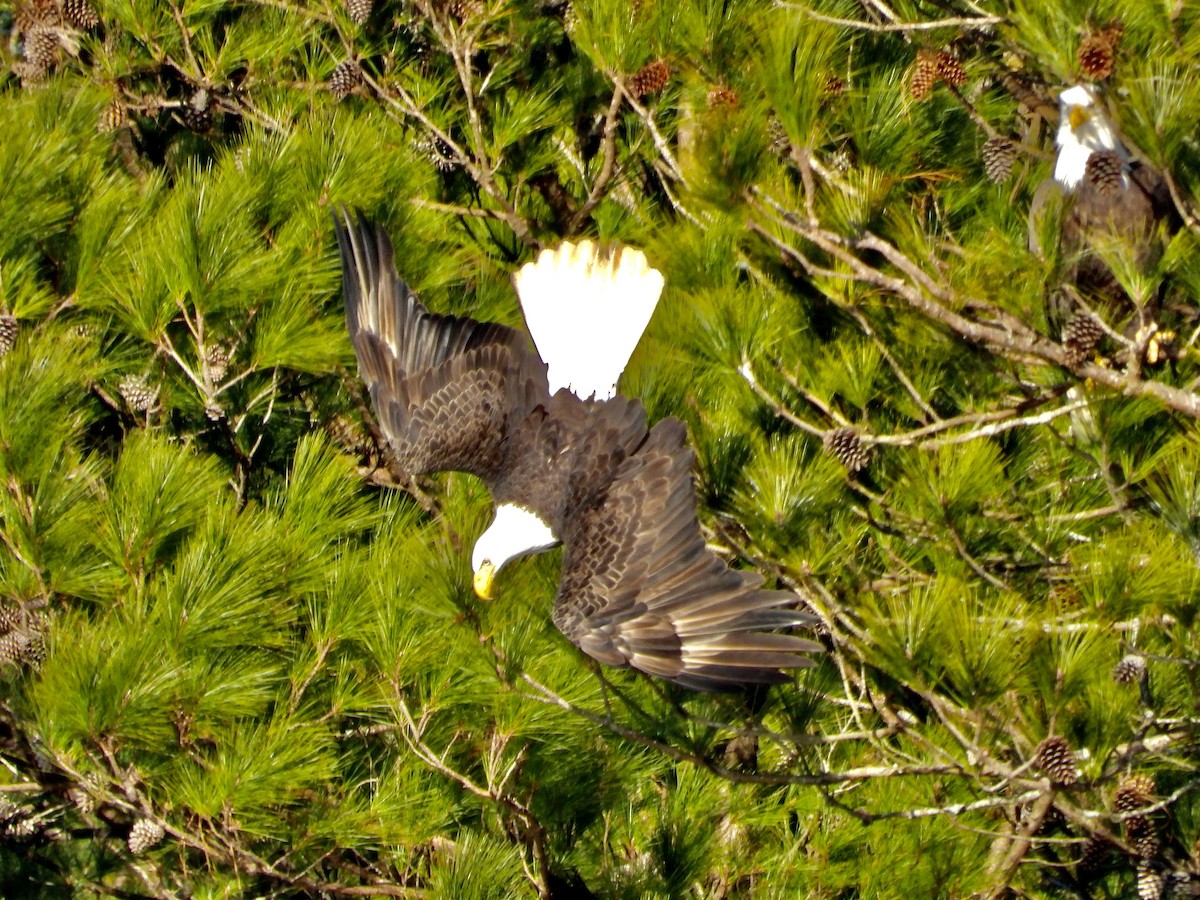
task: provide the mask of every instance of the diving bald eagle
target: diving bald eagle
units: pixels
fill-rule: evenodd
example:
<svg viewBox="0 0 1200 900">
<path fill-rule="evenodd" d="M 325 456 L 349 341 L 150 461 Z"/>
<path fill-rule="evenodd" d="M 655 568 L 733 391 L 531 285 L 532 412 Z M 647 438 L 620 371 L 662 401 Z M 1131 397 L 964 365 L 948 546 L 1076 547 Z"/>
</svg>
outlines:
<svg viewBox="0 0 1200 900">
<path fill-rule="evenodd" d="M 1153 169 L 1132 158 L 1093 90 L 1080 84 L 1060 93 L 1060 122 L 1056 138 L 1058 150 L 1053 176 L 1039 190 L 1031 210 L 1031 246 L 1038 251 L 1037 220 L 1050 193 L 1062 195 L 1064 204 L 1060 248 L 1065 264 L 1064 279 L 1091 310 L 1102 316 L 1109 327 L 1132 337 L 1143 329 L 1157 324 L 1161 300 L 1157 288 L 1132 298 L 1125 286 L 1150 269 L 1162 251 L 1165 230 L 1159 226 L 1175 212 L 1163 177 Z M 1080 305 L 1069 293 L 1055 292 L 1051 319 L 1061 329 Z"/>
<path fill-rule="evenodd" d="M 353 224 L 346 212 L 337 224 L 347 321 L 362 375 L 396 462 L 409 476 L 453 469 L 478 476 L 486 484 L 496 505 L 495 518 L 473 547 L 474 587 L 481 598 L 490 599 L 495 573 L 514 558 L 562 544 L 565 551 L 552 620 L 571 642 L 602 664 L 631 667 L 699 691 L 789 681 L 785 670 L 813 665 L 807 654 L 823 649 L 815 642 L 768 630 L 815 623 L 814 617 L 798 612 L 796 595 L 762 588 L 762 575 L 732 570 L 706 547 L 699 528 L 685 425 L 671 417 L 649 427 L 641 403 L 616 394 L 616 384 L 657 303 L 664 281 L 641 252 L 624 247 L 605 258 L 591 242 L 567 243 L 522 268 L 513 278 L 537 354 L 524 334 L 506 326 L 428 312 L 396 273 L 392 246 L 382 230 L 361 218 Z"/>
</svg>

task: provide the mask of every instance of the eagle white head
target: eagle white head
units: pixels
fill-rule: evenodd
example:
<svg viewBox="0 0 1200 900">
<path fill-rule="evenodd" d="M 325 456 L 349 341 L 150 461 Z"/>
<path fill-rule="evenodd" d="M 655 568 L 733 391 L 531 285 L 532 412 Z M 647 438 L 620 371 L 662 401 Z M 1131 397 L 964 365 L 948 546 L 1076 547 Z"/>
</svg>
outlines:
<svg viewBox="0 0 1200 900">
<path fill-rule="evenodd" d="M 1074 191 L 1083 179 L 1088 159 L 1094 152 L 1110 150 L 1117 152 L 1124 161 L 1128 161 L 1128 153 L 1117 137 L 1115 130 L 1091 89 L 1081 84 L 1062 91 L 1059 98 L 1060 110 L 1060 123 L 1056 138 L 1059 151 L 1054 170 L 1054 179 L 1068 191 Z"/>
<path fill-rule="evenodd" d="M 497 572 L 508 562 L 521 556 L 551 548 L 557 544 L 558 540 L 549 527 L 539 516 L 515 504 L 498 504 L 493 522 L 477 541 L 473 549 L 472 564 L 474 575 L 473 583 L 476 594 L 483 599 L 491 599 L 493 581 Z"/>
</svg>

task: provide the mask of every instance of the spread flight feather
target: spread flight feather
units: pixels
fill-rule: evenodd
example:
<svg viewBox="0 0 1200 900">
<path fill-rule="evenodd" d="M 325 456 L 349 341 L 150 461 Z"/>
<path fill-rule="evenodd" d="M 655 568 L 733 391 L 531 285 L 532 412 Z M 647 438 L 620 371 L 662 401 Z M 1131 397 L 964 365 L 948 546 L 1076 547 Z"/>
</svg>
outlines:
<svg viewBox="0 0 1200 900">
<path fill-rule="evenodd" d="M 539 354 L 518 330 L 461 317 L 436 315 L 424 308 L 396 273 L 391 244 L 381 229 L 344 213 L 335 226 L 341 255 L 347 321 L 364 379 L 396 462 L 409 475 L 446 470 L 464 471 L 482 478 L 497 505 L 497 518 L 475 547 L 476 587 L 484 595 L 496 570 L 513 558 L 562 542 L 564 549 L 560 586 L 553 607 L 553 622 L 573 643 L 603 664 L 633 667 L 696 690 L 715 690 L 788 680 L 787 670 L 810 665 L 819 643 L 768 630 L 814 623 L 791 593 L 763 589 L 763 576 L 731 569 L 706 547 L 698 525 L 691 471 L 693 458 L 682 422 L 668 418 L 649 428 L 640 403 L 614 393 L 616 382 L 652 314 L 663 280 L 640 252 L 626 248 L 606 257 L 588 242 L 547 251 L 514 278 Z M 599 323 L 605 344 L 588 328 Z"/>
</svg>

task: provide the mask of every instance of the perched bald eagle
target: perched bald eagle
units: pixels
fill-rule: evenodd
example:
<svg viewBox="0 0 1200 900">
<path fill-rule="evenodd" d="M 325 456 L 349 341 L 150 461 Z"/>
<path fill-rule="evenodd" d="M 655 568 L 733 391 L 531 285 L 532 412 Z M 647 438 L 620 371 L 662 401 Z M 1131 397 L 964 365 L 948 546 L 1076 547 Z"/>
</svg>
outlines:
<svg viewBox="0 0 1200 900">
<path fill-rule="evenodd" d="M 769 630 L 814 623 L 791 593 L 762 589 L 762 575 L 732 570 L 706 547 L 699 528 L 691 471 L 693 458 L 682 422 L 670 417 L 649 428 L 641 404 L 616 394 L 616 384 L 658 301 L 664 281 L 640 252 L 625 247 L 605 257 L 589 242 L 567 244 L 519 270 L 514 279 L 537 354 L 524 334 L 509 327 L 428 312 L 398 276 L 389 240 L 381 229 L 344 213 L 337 225 L 347 320 L 362 375 L 397 463 L 411 476 L 452 469 L 481 477 L 497 505 L 495 518 L 473 547 L 474 587 L 481 598 L 490 598 L 495 574 L 512 559 L 563 544 L 561 580 L 552 621 L 576 646 L 601 663 L 634 668 L 699 691 L 789 680 L 785 670 L 812 665 L 806 654 L 823 649 L 815 642 Z"/>
<path fill-rule="evenodd" d="M 1174 210 L 1164 178 L 1150 167 L 1132 159 L 1092 89 L 1079 84 L 1060 93 L 1060 122 L 1056 138 L 1058 150 L 1053 176 L 1039 190 L 1031 210 L 1031 246 L 1038 250 L 1038 219 L 1049 196 L 1059 194 L 1064 202 L 1060 249 L 1065 264 L 1064 281 L 1110 327 L 1131 337 L 1144 328 L 1157 324 L 1161 300 L 1157 286 L 1133 297 L 1125 287 L 1149 270 L 1162 251 L 1165 232 L 1159 225 L 1173 216 Z M 1078 311 L 1078 300 L 1068 292 L 1056 291 L 1052 297 L 1051 322 L 1062 329 Z M 1098 339 L 1099 331 L 1090 332 Z"/>
</svg>

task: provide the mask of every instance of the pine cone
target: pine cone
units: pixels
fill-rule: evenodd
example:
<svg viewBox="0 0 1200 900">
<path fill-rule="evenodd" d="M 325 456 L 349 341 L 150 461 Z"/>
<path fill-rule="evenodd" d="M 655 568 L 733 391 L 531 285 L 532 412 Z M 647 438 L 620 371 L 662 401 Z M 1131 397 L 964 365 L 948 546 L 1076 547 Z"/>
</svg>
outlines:
<svg viewBox="0 0 1200 900">
<path fill-rule="evenodd" d="M 366 431 L 359 423 L 347 416 L 338 414 L 326 423 L 326 430 L 336 444 L 348 452 L 361 457 L 368 457 L 373 453 L 374 449 L 373 443 Z"/>
<path fill-rule="evenodd" d="M 667 84 L 671 71 L 667 63 L 660 59 L 646 64 L 630 77 L 626 85 L 630 93 L 637 98 L 645 97 L 658 92 Z"/>
<path fill-rule="evenodd" d="M 128 121 L 126 109 L 120 98 L 114 98 L 101 112 L 97 122 L 97 130 L 101 133 L 110 133 L 124 126 Z"/>
<path fill-rule="evenodd" d="M 1071 317 L 1063 328 L 1062 343 L 1067 351 L 1068 365 L 1077 365 L 1083 362 L 1099 345 L 1105 333 L 1100 323 L 1088 312 L 1078 311 Z"/>
<path fill-rule="evenodd" d="M 338 100 L 343 99 L 354 91 L 362 81 L 362 71 L 357 61 L 353 59 L 347 59 L 340 62 L 335 68 L 329 78 L 329 89 Z"/>
<path fill-rule="evenodd" d="M 1066 615 L 1077 611 L 1083 605 L 1083 598 L 1078 589 L 1072 584 L 1063 582 L 1053 585 L 1047 593 L 1047 601 L 1053 609 L 1056 615 Z"/>
<path fill-rule="evenodd" d="M 64 0 L 62 8 L 66 21 L 75 28 L 86 31 L 92 30 L 100 25 L 100 20 L 89 0 Z"/>
<path fill-rule="evenodd" d="M 1084 179 L 1101 193 L 1105 194 L 1121 189 L 1124 164 L 1118 153 L 1114 150 L 1094 151 L 1088 158 L 1085 166 Z"/>
<path fill-rule="evenodd" d="M 54 26 L 60 24 L 59 13 L 55 0 L 32 0 L 19 5 L 14 12 L 13 23 L 13 31 L 24 35 L 41 26 Z"/>
<path fill-rule="evenodd" d="M 726 744 L 723 754 L 724 765 L 728 768 L 743 772 L 755 772 L 758 764 L 759 742 L 757 736 L 752 734 L 742 734 L 733 738 Z"/>
<path fill-rule="evenodd" d="M 1140 900 L 1162 900 L 1166 895 L 1166 881 L 1158 866 L 1148 860 L 1141 860 L 1137 866 L 1137 895 Z"/>
<path fill-rule="evenodd" d="M 51 31 L 46 28 L 38 26 L 25 33 L 24 40 L 24 57 L 33 72 L 43 76 L 49 72 L 57 62 L 59 43 L 57 36 Z"/>
<path fill-rule="evenodd" d="M 1115 49 L 1119 46 L 1124 34 L 1125 26 L 1120 20 L 1114 20 L 1098 33 L 1109 41 L 1110 45 Z"/>
<path fill-rule="evenodd" d="M 89 816 L 94 813 L 97 807 L 96 799 L 89 791 L 82 787 L 74 787 L 68 790 L 68 797 L 83 816 Z"/>
<path fill-rule="evenodd" d="M 845 92 L 846 88 L 846 84 L 843 79 L 835 75 L 828 75 L 823 84 L 823 93 L 830 95 L 839 95 Z"/>
<path fill-rule="evenodd" d="M 5 633 L 23 626 L 27 620 L 20 603 L 14 600 L 0 602 L 0 633 Z"/>
<path fill-rule="evenodd" d="M 828 159 L 828 164 L 834 171 L 845 174 L 855 167 L 855 161 L 848 149 L 844 146 L 838 148 Z"/>
<path fill-rule="evenodd" d="M 1003 137 L 995 137 L 986 141 L 982 149 L 982 155 L 983 167 L 986 175 L 993 183 L 1000 183 L 1006 181 L 1010 177 L 1016 156 L 1016 145 L 1010 140 Z"/>
<path fill-rule="evenodd" d="M 196 133 L 204 133 L 211 129 L 213 122 L 211 107 L 211 96 L 208 90 L 204 88 L 199 88 L 193 94 L 184 110 L 182 118 L 185 127 Z"/>
<path fill-rule="evenodd" d="M 948 51 L 943 50 L 938 53 L 936 59 L 936 74 L 947 83 L 956 87 L 964 84 L 967 80 L 967 74 L 958 59 Z"/>
<path fill-rule="evenodd" d="M 740 101 L 739 95 L 733 90 L 727 87 L 718 85 L 710 90 L 706 97 L 707 106 L 711 109 L 717 109 L 724 108 L 731 109 L 735 108 L 739 105 Z"/>
<path fill-rule="evenodd" d="M 1126 684 L 1140 681 L 1147 671 L 1146 661 L 1142 657 L 1132 654 L 1127 654 L 1112 668 L 1112 676 L 1116 682 Z"/>
<path fill-rule="evenodd" d="M 138 820 L 133 826 L 128 839 L 128 849 L 134 855 L 140 855 L 157 844 L 164 838 L 165 834 L 163 827 L 153 820 L 143 818 Z"/>
<path fill-rule="evenodd" d="M 1149 805 L 1154 801 L 1155 785 L 1153 777 L 1143 774 L 1127 776 L 1123 779 L 1115 792 L 1113 801 L 1114 809 L 1119 813 L 1129 813 Z"/>
<path fill-rule="evenodd" d="M 8 822 L 4 830 L 5 835 L 11 838 L 19 840 L 31 837 L 38 833 L 42 828 L 42 821 L 34 816 L 35 809 L 28 806 L 23 808 L 19 817 L 15 817 Z"/>
<path fill-rule="evenodd" d="M 143 376 L 127 375 L 120 380 L 117 390 L 133 412 L 144 412 L 150 410 L 156 405 L 159 395 L 159 387 L 150 385 Z"/>
<path fill-rule="evenodd" d="M 356 24 L 361 25 L 365 24 L 369 18 L 372 12 L 374 4 L 374 0 L 345 0 L 347 11 L 350 17 Z"/>
<path fill-rule="evenodd" d="M 832 453 L 845 468 L 852 472 L 857 472 L 865 469 L 869 461 L 868 454 L 855 430 L 849 427 L 834 429 L 826 433 L 824 440 L 824 444 L 827 450 Z"/>
<path fill-rule="evenodd" d="M 937 52 L 926 49 L 920 49 L 917 54 L 916 61 L 912 69 L 909 84 L 910 95 L 916 100 L 923 100 L 930 94 L 939 77 L 939 58 Z"/>
<path fill-rule="evenodd" d="M 34 625 L 13 629 L 0 637 L 0 666 L 32 667 L 37 669 L 45 659 L 45 647 L 43 630 Z"/>
<path fill-rule="evenodd" d="M 1068 786 L 1078 782 L 1079 773 L 1075 763 L 1074 755 L 1067 741 L 1063 737 L 1053 736 L 1045 739 L 1037 748 L 1035 758 L 1036 763 L 1043 773 L 1056 784 Z"/>
<path fill-rule="evenodd" d="M 1077 63 L 1082 74 L 1087 77 L 1096 80 L 1106 79 L 1112 74 L 1114 62 L 1114 45 L 1104 32 L 1087 34 L 1079 45 L 1077 53 Z"/>
<path fill-rule="evenodd" d="M 448 172 L 458 167 L 459 163 L 454 157 L 450 148 L 445 142 L 435 135 L 424 135 L 414 140 L 414 147 L 432 163 L 439 171 Z"/>
<path fill-rule="evenodd" d="M 213 383 L 219 383 L 224 379 L 228 371 L 230 356 L 229 348 L 221 344 L 213 344 L 208 347 L 205 356 L 203 366 L 205 377 Z"/>
<path fill-rule="evenodd" d="M 1151 817 L 1136 815 L 1124 821 L 1125 840 L 1132 846 L 1139 857 L 1143 859 L 1150 859 L 1157 856 L 1161 845 L 1156 824 Z"/>
<path fill-rule="evenodd" d="M 1080 858 L 1076 864 L 1075 873 L 1078 880 L 1085 884 L 1092 882 L 1107 869 L 1108 869 L 1116 857 L 1114 844 L 1108 840 L 1091 834 L 1083 845 Z"/>
<path fill-rule="evenodd" d="M 14 346 L 19 333 L 19 322 L 15 317 L 10 314 L 0 314 L 0 358 L 4 357 L 11 351 Z"/>
<path fill-rule="evenodd" d="M 463 22 L 482 11 L 483 7 L 480 0 L 447 0 L 445 8 L 446 12 L 450 17 L 459 22 Z"/>
<path fill-rule="evenodd" d="M 768 120 L 767 132 L 770 148 L 775 154 L 781 157 L 787 156 L 790 152 L 791 144 L 786 128 L 778 117 L 772 114 Z"/>
</svg>

